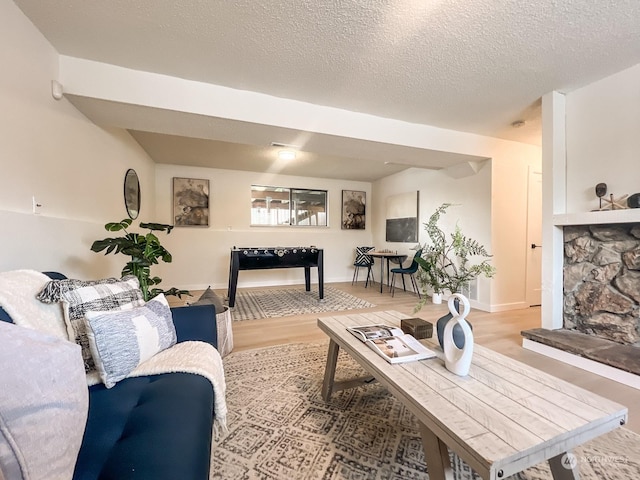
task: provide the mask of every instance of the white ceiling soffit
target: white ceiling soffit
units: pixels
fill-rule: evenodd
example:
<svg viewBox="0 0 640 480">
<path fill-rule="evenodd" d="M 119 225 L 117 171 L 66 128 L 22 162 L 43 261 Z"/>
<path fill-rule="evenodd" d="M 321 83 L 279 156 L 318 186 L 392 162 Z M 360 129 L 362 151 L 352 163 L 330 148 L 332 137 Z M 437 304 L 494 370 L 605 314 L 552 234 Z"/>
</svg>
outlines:
<svg viewBox="0 0 640 480">
<path fill-rule="evenodd" d="M 483 160 L 483 157 L 411 147 L 265 125 L 108 101 L 72 95 L 67 95 L 68 99 L 93 122 L 100 126 L 126 128 L 156 163 L 201 166 L 215 168 L 277 173 L 291 175 L 351 180 L 372 181 L 411 167 L 434 169 L 444 168 L 463 162 Z M 294 162 L 283 162 L 275 160 L 278 148 L 270 145 L 275 140 L 284 144 L 304 145 Z"/>
</svg>

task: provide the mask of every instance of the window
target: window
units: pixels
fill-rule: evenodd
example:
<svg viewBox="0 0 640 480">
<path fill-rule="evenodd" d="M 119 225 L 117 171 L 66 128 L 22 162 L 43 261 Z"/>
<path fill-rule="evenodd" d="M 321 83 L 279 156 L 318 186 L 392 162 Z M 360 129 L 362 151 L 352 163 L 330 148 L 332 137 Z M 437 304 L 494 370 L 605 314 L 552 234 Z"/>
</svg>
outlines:
<svg viewBox="0 0 640 480">
<path fill-rule="evenodd" d="M 316 190 L 252 185 L 251 190 L 252 194 L 251 203 L 251 225 L 261 225 L 278 226 L 282 225 L 299 226 L 327 226 L 327 191 L 321 190 Z"/>
</svg>

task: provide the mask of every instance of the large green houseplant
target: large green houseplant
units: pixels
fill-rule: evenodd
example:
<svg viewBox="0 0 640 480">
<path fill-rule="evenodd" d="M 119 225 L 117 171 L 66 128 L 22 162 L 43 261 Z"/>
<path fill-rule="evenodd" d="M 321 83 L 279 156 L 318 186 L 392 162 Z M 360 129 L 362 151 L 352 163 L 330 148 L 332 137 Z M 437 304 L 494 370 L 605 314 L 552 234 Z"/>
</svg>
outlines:
<svg viewBox="0 0 640 480">
<path fill-rule="evenodd" d="M 161 260 L 167 263 L 172 262 L 172 255 L 162 246 L 160 241 L 154 232 L 165 232 L 169 235 L 174 226 L 156 223 L 140 223 L 140 228 L 149 230 L 148 234 L 142 234 L 128 231 L 127 228 L 131 226 L 132 219 L 125 219 L 116 223 L 107 223 L 104 228 L 110 232 L 124 232 L 123 236 L 94 241 L 91 247 L 91 251 L 98 252 L 105 250 L 105 255 L 112 253 L 116 254 L 121 253 L 131 258 L 122 269 L 121 276 L 133 275 L 138 278 L 145 302 L 161 293 L 174 296 L 191 295 L 187 290 L 180 290 L 176 288 L 171 288 L 167 290 L 152 287 L 161 283 L 162 279 L 156 276 L 151 276 L 150 267 Z"/>
<path fill-rule="evenodd" d="M 419 265 L 418 281 L 425 294 L 427 289 L 432 289 L 434 293 L 443 293 L 447 290 L 451 293 L 460 293 L 463 286 L 482 275 L 490 279 L 495 273 L 495 268 L 489 263 L 491 256 L 479 242 L 463 234 L 460 227 L 456 225 L 454 232 L 447 235 L 438 224 L 440 217 L 454 204 L 444 203 L 435 211 L 424 225 L 429 241 L 422 246 L 422 256 L 416 259 Z M 416 308 L 420 309 L 424 304 L 424 300 Z"/>
</svg>

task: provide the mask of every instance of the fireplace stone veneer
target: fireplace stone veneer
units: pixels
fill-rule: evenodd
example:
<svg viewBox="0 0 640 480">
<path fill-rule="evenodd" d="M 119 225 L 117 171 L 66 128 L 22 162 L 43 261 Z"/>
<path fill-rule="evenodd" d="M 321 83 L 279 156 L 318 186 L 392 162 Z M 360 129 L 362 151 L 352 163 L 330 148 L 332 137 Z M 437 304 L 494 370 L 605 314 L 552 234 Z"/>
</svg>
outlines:
<svg viewBox="0 0 640 480">
<path fill-rule="evenodd" d="M 640 223 L 626 224 L 579 226 L 564 226 L 564 298 L 563 313 L 565 329 L 574 330 L 601 338 L 640 348 Z"/>
</svg>

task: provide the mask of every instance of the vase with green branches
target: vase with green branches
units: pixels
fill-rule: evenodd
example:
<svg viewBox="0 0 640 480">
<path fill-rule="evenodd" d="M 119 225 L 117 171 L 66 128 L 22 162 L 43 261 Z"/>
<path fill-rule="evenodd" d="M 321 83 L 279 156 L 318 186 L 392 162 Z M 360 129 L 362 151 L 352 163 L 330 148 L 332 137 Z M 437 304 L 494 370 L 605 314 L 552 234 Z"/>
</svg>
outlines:
<svg viewBox="0 0 640 480">
<path fill-rule="evenodd" d="M 496 270 L 490 263 L 491 256 L 483 245 L 462 233 L 460 226 L 456 224 L 454 231 L 447 235 L 438 224 L 441 217 L 453 203 L 443 203 L 435 211 L 424 225 L 429 241 L 422 246 L 422 257 L 418 259 L 419 271 L 417 278 L 424 292 L 430 287 L 435 293 L 443 293 L 447 290 L 451 293 L 460 293 L 462 287 L 478 277 L 483 276 L 490 278 L 495 275 Z M 416 311 L 423 307 L 426 300 L 422 299 L 416 308 Z"/>
<path fill-rule="evenodd" d="M 145 234 L 127 231 L 132 223 L 132 219 L 125 219 L 119 222 L 106 223 L 105 229 L 110 232 L 124 232 L 125 235 L 94 241 L 91 247 L 91 251 L 98 252 L 105 251 L 105 255 L 112 253 L 116 254 L 120 253 L 130 257 L 121 272 L 121 276 L 132 275 L 138 277 L 144 300 L 147 301 L 161 293 L 174 296 L 190 295 L 189 291 L 172 288 L 165 290 L 153 287 L 161 283 L 162 279 L 156 276 L 152 277 L 150 270 L 152 265 L 159 264 L 159 259 L 168 264 L 172 262 L 172 256 L 161 243 L 155 232 L 165 232 L 169 235 L 174 226 L 156 223 L 140 223 L 140 228 L 150 230 Z"/>
</svg>

